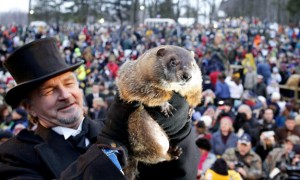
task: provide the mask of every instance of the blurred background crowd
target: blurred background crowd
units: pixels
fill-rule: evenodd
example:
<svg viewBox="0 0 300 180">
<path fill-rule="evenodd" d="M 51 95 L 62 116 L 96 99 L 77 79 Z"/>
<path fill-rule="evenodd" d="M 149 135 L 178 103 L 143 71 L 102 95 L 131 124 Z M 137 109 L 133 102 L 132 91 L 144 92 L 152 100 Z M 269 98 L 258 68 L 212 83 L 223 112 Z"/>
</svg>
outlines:
<svg viewBox="0 0 300 180">
<path fill-rule="evenodd" d="M 3 62 L 14 50 L 23 45 L 34 40 L 46 37 L 53 37 L 57 38 L 61 53 L 67 63 L 72 64 L 80 60 L 86 62 L 76 72 L 79 81 L 85 97 L 85 115 L 96 121 L 105 121 L 107 111 L 116 93 L 115 81 L 119 67 L 126 61 L 134 61 L 142 54 L 149 49 L 161 45 L 177 45 L 194 52 L 195 59 L 202 71 L 203 83 L 203 93 L 202 102 L 193 111 L 192 122 L 196 139 L 195 145 L 199 148 L 201 156 L 198 168 L 198 179 L 208 179 L 213 176 L 223 178 L 229 176 L 233 179 L 271 179 L 293 177 L 299 178 L 300 166 L 300 108 L 299 104 L 300 60 L 300 31 L 298 25 L 290 26 L 272 23 L 258 19 L 231 18 L 219 20 L 207 25 L 200 25 L 182 26 L 176 23 L 164 24 L 157 22 L 150 24 L 114 26 L 67 24 L 61 24 L 59 28 L 42 23 L 34 24 L 30 26 L 13 25 L 0 25 L 0 141 L 3 142 L 16 135 L 24 128 L 35 130 L 35 125 L 29 121 L 28 114 L 21 105 L 17 107 L 11 107 L 6 104 L 4 99 L 5 93 L 15 85 L 14 80 L 3 66 Z M 222 165 L 224 160 L 228 165 L 227 169 L 239 173 L 235 174 L 225 172 Z"/>
</svg>

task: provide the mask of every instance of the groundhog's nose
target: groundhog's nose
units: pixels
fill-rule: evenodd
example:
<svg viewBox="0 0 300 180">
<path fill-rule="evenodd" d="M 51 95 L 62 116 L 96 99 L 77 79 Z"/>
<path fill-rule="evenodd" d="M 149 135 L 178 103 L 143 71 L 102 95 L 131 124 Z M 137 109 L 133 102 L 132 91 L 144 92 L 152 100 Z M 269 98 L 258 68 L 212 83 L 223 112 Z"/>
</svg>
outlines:
<svg viewBox="0 0 300 180">
<path fill-rule="evenodd" d="M 185 82 L 189 81 L 192 77 L 190 73 L 186 72 L 185 71 L 182 75 L 181 79 L 185 81 Z"/>
</svg>

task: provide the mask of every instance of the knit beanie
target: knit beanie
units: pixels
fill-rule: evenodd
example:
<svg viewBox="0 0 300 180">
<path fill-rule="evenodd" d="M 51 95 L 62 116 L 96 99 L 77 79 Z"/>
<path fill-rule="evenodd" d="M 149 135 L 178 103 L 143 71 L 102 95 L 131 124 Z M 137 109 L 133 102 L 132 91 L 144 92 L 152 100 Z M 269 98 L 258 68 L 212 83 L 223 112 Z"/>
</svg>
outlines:
<svg viewBox="0 0 300 180">
<path fill-rule="evenodd" d="M 227 176 L 228 174 L 228 168 L 226 163 L 224 159 L 220 158 L 216 160 L 212 166 L 211 169 L 212 170 L 218 174 Z"/>
<path fill-rule="evenodd" d="M 228 172 L 228 168 L 226 163 L 224 159 L 220 158 L 216 160 L 210 169 L 207 170 L 205 174 L 205 180 L 230 180 L 230 177 Z"/>
<path fill-rule="evenodd" d="M 196 140 L 196 143 L 197 147 L 205 150 L 210 151 L 211 149 L 211 145 L 208 139 L 204 138 L 200 138 Z"/>
</svg>

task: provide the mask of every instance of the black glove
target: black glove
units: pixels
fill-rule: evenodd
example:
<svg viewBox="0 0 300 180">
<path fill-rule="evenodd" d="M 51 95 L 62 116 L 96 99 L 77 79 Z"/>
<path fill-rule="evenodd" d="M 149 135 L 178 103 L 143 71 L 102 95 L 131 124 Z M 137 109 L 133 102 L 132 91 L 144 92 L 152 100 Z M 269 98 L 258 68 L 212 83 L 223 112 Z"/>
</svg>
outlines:
<svg viewBox="0 0 300 180">
<path fill-rule="evenodd" d="M 120 99 L 119 95 L 117 94 L 113 102 L 109 108 L 106 123 L 101 133 L 98 137 L 98 144 L 105 144 L 109 146 L 113 144 L 127 148 L 129 147 L 128 130 L 127 132 L 128 126 L 128 119 L 129 115 L 137 109 L 140 105 L 138 102 L 127 103 Z M 127 149 L 124 150 L 127 151 Z"/>
<path fill-rule="evenodd" d="M 121 100 L 117 94 L 114 101 L 111 105 L 108 112 L 108 117 L 107 122 L 101 133 L 98 138 L 98 143 L 111 145 L 112 143 L 116 143 L 120 146 L 128 148 L 129 147 L 128 128 L 128 119 L 129 115 L 137 109 L 141 105 L 137 102 L 127 103 Z M 164 130 L 170 139 L 170 143 L 174 145 L 176 144 L 188 135 L 191 130 L 190 126 L 189 113 L 189 106 L 185 99 L 178 93 L 174 93 L 173 97 L 169 102 L 175 109 L 172 116 L 166 117 L 161 111 L 160 107 L 144 107 L 152 117 Z"/>
<path fill-rule="evenodd" d="M 156 120 L 158 123 L 164 130 L 170 139 L 170 143 L 171 145 L 175 145 L 187 136 L 191 130 L 189 114 L 189 106 L 187 102 L 184 97 L 183 97 L 179 94 L 174 92 L 174 94 L 169 102 L 169 103 L 176 109 L 172 111 L 173 115 L 169 117 L 167 117 L 161 112 L 160 107 L 146 107 L 145 105 L 145 108 L 154 120 Z"/>
</svg>

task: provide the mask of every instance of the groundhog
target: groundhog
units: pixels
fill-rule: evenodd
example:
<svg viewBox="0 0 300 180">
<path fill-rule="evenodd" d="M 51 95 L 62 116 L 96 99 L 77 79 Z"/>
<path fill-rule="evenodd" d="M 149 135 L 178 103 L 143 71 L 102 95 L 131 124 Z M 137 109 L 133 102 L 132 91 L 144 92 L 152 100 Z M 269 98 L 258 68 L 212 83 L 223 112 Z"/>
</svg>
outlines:
<svg viewBox="0 0 300 180">
<path fill-rule="evenodd" d="M 127 102 L 131 102 L 136 101 L 142 104 L 139 108 L 130 115 L 128 122 L 129 142 L 130 142 L 128 166 L 124 168 L 126 178 L 133 179 L 137 174 L 137 162 L 142 161 L 143 163 L 154 164 L 163 161 L 168 161 L 174 159 L 178 159 L 182 151 L 180 147 L 170 147 L 168 137 L 164 131 L 159 125 L 147 112 L 144 108 L 144 106 L 154 107 L 159 106 L 162 112 L 166 116 L 172 116 L 172 113 L 175 109 L 168 102 L 171 98 L 174 92 L 180 93 L 187 101 L 191 108 L 196 106 L 201 102 L 202 80 L 200 69 L 195 60 L 192 52 L 178 46 L 164 45 L 149 50 L 142 55 L 135 61 L 128 61 L 121 66 L 118 73 L 118 77 L 116 81 L 120 98 Z"/>
</svg>

